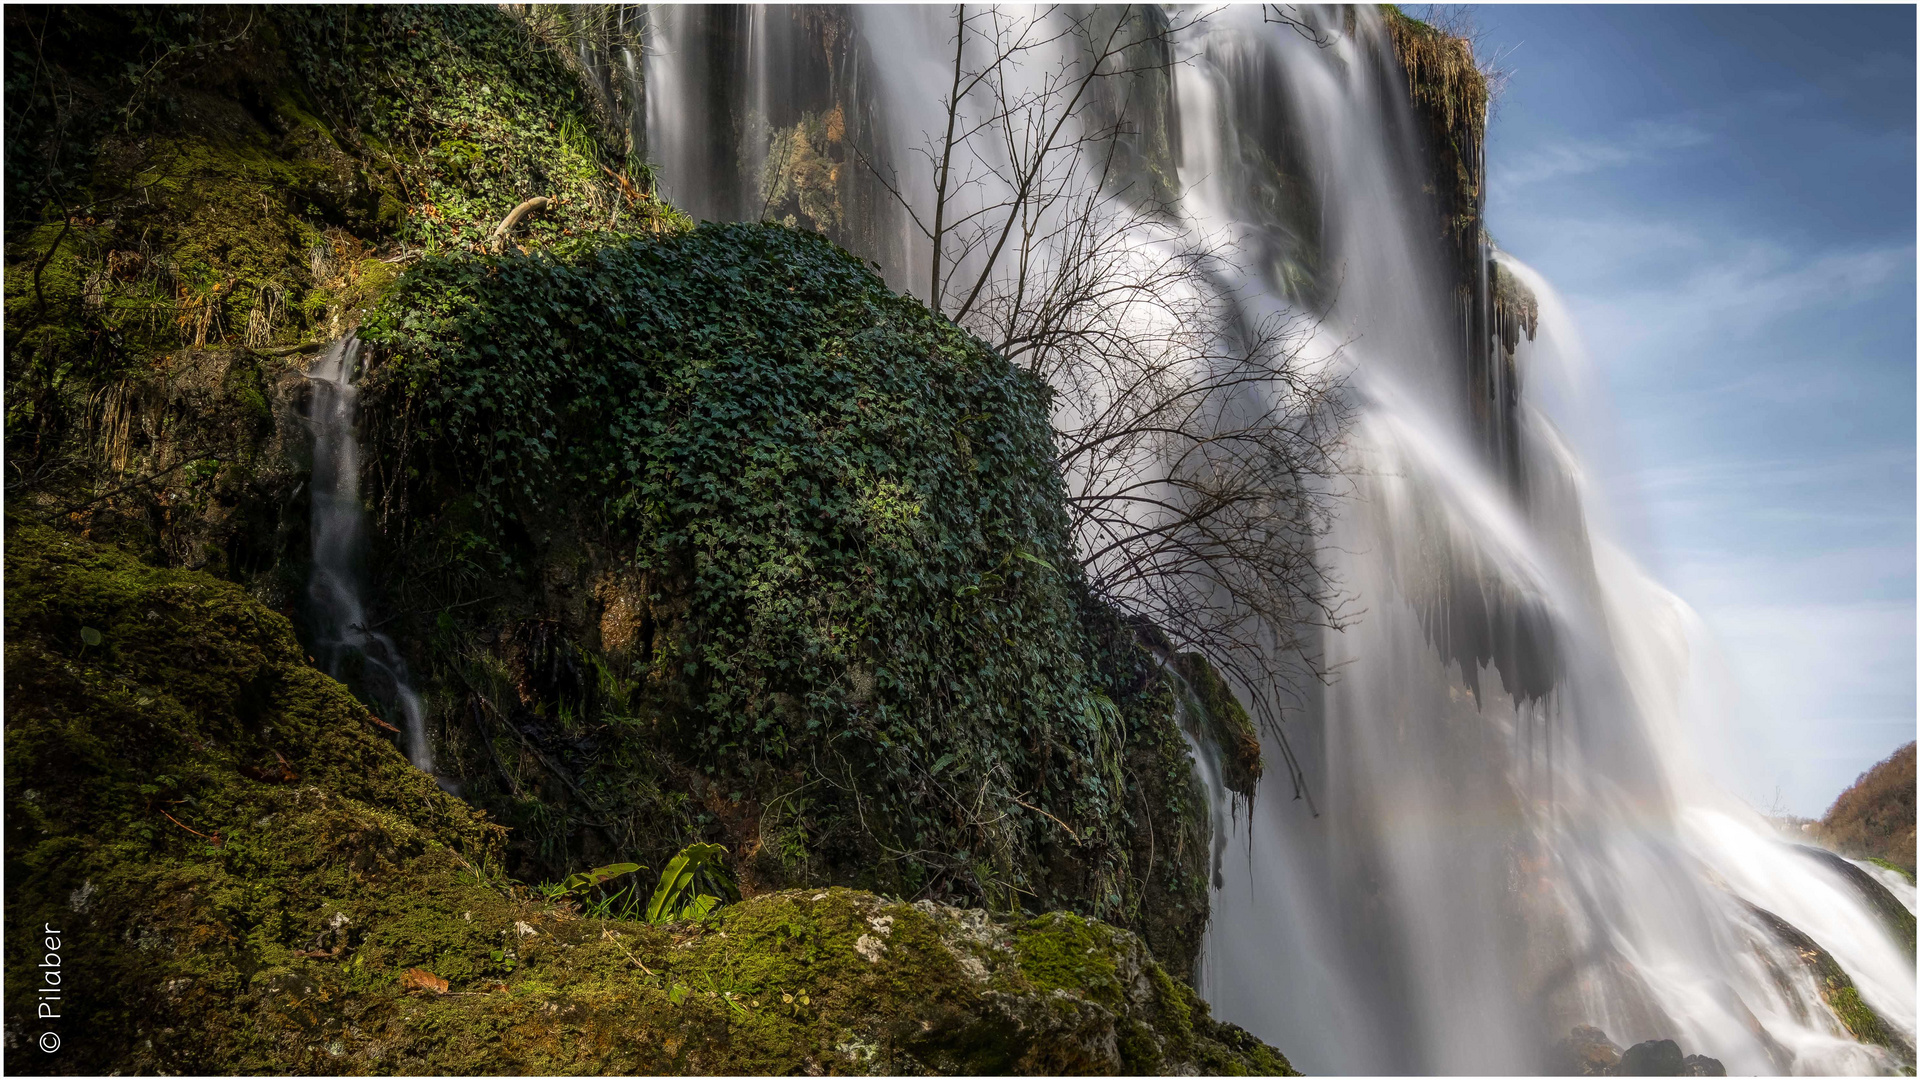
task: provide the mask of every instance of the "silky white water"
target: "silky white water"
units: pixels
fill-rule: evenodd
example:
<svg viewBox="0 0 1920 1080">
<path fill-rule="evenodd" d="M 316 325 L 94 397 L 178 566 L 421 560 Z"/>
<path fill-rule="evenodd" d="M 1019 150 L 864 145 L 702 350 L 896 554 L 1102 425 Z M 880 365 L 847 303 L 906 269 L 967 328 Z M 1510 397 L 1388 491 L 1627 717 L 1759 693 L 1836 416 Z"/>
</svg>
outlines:
<svg viewBox="0 0 1920 1080">
<path fill-rule="evenodd" d="M 314 437 L 311 488 L 312 520 L 312 567 L 308 588 L 316 648 L 329 675 L 340 679 L 350 659 L 359 659 L 361 681 L 371 693 L 399 705 L 407 756 L 416 768 L 433 774 L 434 758 L 426 730 L 425 708 L 394 641 L 369 626 L 365 605 L 366 511 L 359 492 L 358 389 L 353 383 L 361 347 L 357 337 L 351 333 L 333 343 L 306 373 L 312 385 L 306 415 Z"/>
<path fill-rule="evenodd" d="M 1914 962 L 1845 871 L 1778 838 L 1760 815 L 1721 791 L 1701 767 L 1738 738 L 1738 714 L 1700 620 L 1636 566 L 1604 530 L 1613 515 L 1581 465 L 1610 428 L 1585 391 L 1594 381 L 1571 320 L 1546 281 L 1509 259 L 1502 266 L 1538 297 L 1541 323 L 1491 402 L 1476 398 L 1460 356 L 1461 308 L 1441 258 L 1405 87 L 1375 12 L 1305 11 L 1297 28 L 1248 5 L 1176 22 L 1168 117 L 1177 174 L 1179 228 L 1135 230 L 1142 256 L 1192 235 L 1231 239 L 1242 258 L 1210 282 L 1249 322 L 1322 303 L 1308 355 L 1345 370 L 1354 411 L 1335 523 L 1319 558 L 1360 615 L 1308 646 L 1336 677 L 1287 701 L 1286 731 L 1317 813 L 1271 777 L 1254 803 L 1231 812 L 1205 747 L 1196 765 L 1214 789 L 1220 860 L 1200 983 L 1216 1014 L 1266 1038 L 1308 1073 L 1531 1073 L 1548 1066 L 1553 1044 L 1575 1024 L 1595 1024 L 1620 1046 L 1658 1037 L 1721 1060 L 1732 1074 L 1893 1072 L 1901 1055 L 1851 1038 L 1822 999 L 1798 942 L 1812 942 L 1843 969 L 1910 1058 L 1916 1008 Z M 807 25 L 781 8 L 654 9 L 643 64 L 647 139 L 665 194 L 701 216 L 757 218 L 771 115 L 803 97 L 837 105 L 912 203 L 932 190 L 932 160 L 917 152 L 941 126 L 953 60 L 949 9 L 858 7 L 847 17 L 860 41 L 801 73 Z M 927 294 L 926 247 L 886 199 L 854 200 L 842 238 L 904 290 Z M 1069 56 L 1064 38 L 1011 76 L 1015 91 L 1030 90 Z M 1913 888 L 1873 868 L 1869 874 L 1911 911 Z M 1005 192 L 987 175 L 960 209 L 989 204 Z M 1283 159 L 1294 187 L 1272 183 Z"/>
</svg>

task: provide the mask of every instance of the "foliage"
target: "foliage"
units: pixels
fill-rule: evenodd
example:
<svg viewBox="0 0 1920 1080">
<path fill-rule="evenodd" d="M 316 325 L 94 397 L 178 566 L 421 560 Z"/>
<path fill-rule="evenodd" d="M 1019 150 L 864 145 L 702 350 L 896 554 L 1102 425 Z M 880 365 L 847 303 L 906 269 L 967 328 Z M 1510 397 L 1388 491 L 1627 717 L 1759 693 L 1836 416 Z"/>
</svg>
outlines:
<svg viewBox="0 0 1920 1080">
<path fill-rule="evenodd" d="M 316 101 L 327 102 L 329 124 L 364 150 L 376 166 L 402 176 L 408 210 L 399 235 L 430 253 L 450 249 L 479 250 L 509 208 L 534 195 L 556 196 L 560 204 L 523 228 L 547 241 L 626 220 L 629 226 L 680 228 L 685 220 L 650 199 L 633 200 L 607 179 L 606 170 L 624 173 L 626 154 L 607 147 L 586 90 L 559 50 L 502 11 L 480 7 L 419 5 L 346 9 L 308 8 L 282 18 L 289 58 Z"/>
<path fill-rule="evenodd" d="M 1912 879 L 1915 867 L 1915 744 L 1910 742 L 1859 776 L 1835 801 L 1817 827 L 1819 841 L 1844 855 L 1887 862 Z"/>
<path fill-rule="evenodd" d="M 563 881 L 544 884 L 537 887 L 539 894 L 548 900 L 578 902 L 588 916 L 604 918 L 629 918 L 639 905 L 636 882 L 630 881 L 610 894 L 605 887 L 612 880 L 646 869 L 637 863 L 617 863 L 568 875 Z"/>
<path fill-rule="evenodd" d="M 687 920 L 704 921 L 719 903 L 739 899 L 739 891 L 721 863 L 727 851 L 721 844 L 691 844 L 675 856 L 663 873 L 646 909 L 645 918 L 650 924 Z"/>
<path fill-rule="evenodd" d="M 56 926 L 66 971 L 90 973 L 68 986 L 59 1031 L 77 1032 L 46 1065 L 78 1074 L 796 1074 L 815 1071 L 1016 1073 L 1289 1072 L 1283 1056 L 1234 1027 L 1212 1021 L 1197 994 L 1170 979 L 1135 935 L 1091 921 L 1006 919 L 833 888 L 762 894 L 721 909 L 705 927 L 587 918 L 512 885 L 499 874 L 500 830 L 408 764 L 346 691 L 308 666 L 287 622 L 233 585 L 200 573 L 154 569 L 110 548 L 17 522 L 6 536 L 6 916 L 10 925 Z M 5 949 L 9 1016 L 31 1014 L 40 937 L 10 935 Z"/>
</svg>

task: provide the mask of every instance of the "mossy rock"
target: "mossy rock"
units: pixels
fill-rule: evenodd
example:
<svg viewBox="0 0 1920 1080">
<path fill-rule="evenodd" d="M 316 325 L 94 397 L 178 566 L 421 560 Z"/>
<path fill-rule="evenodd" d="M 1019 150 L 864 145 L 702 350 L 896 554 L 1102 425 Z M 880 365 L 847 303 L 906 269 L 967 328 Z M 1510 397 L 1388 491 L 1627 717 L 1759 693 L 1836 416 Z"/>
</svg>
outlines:
<svg viewBox="0 0 1920 1080">
<path fill-rule="evenodd" d="M 657 200 L 629 197 L 608 172 L 626 168 L 625 136 L 610 137 L 573 70 L 567 49 L 508 8 L 418 5 L 369 8 L 92 5 L 7 10 L 9 39 L 33 42 L 30 68 L 54 94 L 15 87 L 18 111 L 6 129 L 6 449 L 22 482 L 9 492 L 9 507 L 135 546 L 156 563 L 212 571 L 284 599 L 278 557 L 303 525 L 298 470 L 276 452 L 273 427 L 230 439 L 231 410 L 182 408 L 170 388 L 177 372 L 221 364 L 271 384 L 284 354 L 331 340 L 356 325 L 422 250 L 476 250 L 515 203 L 538 191 L 556 201 L 517 231 L 516 243 L 536 246 L 614 223 L 653 235 L 691 224 Z M 431 149 L 451 140 L 469 148 L 459 168 Z"/>
<path fill-rule="evenodd" d="M 1916 916 L 1881 882 L 1846 858 L 1822 848 L 1797 844 L 1792 846 L 1798 853 L 1821 864 L 1843 879 L 1867 905 L 1907 955 L 1912 957 L 1920 943 L 1916 935 Z"/>
<path fill-rule="evenodd" d="M 1901 1064 L 1910 1070 L 1915 1062 L 1915 1048 L 1894 1028 L 1883 1022 L 1876 1012 L 1860 995 L 1850 976 L 1828 951 L 1799 929 L 1773 913 L 1751 904 L 1746 904 L 1747 909 L 1779 941 L 1795 952 L 1814 980 L 1819 997 L 1845 1031 L 1860 1042 L 1885 1049 Z"/>
<path fill-rule="evenodd" d="M 1212 742 L 1221 755 L 1223 782 L 1228 789 L 1240 795 L 1250 797 L 1255 793 L 1263 771 L 1260 738 L 1252 720 L 1235 695 L 1232 688 L 1202 654 L 1189 652 L 1175 656 L 1174 667 L 1185 681 L 1201 714 L 1202 734 Z"/>
<path fill-rule="evenodd" d="M 370 1073 L 1289 1072 L 1284 1056 L 1211 1018 L 1194 993 L 1165 974 L 1136 935 L 1076 916 L 1002 917 L 838 888 L 750 896 L 707 923 L 664 926 L 586 918 L 500 877 L 501 830 L 411 766 L 345 689 L 308 666 L 287 622 L 232 585 L 201 573 L 152 568 L 121 552 L 28 524 L 7 531 L 7 920 L 59 930 L 68 993 L 58 1022 L 33 1019 L 40 941 L 16 933 L 7 942 L 8 1044 L 29 1047 L 44 1029 L 64 1035 L 64 1047 L 32 1063 L 53 1072 Z"/>
</svg>

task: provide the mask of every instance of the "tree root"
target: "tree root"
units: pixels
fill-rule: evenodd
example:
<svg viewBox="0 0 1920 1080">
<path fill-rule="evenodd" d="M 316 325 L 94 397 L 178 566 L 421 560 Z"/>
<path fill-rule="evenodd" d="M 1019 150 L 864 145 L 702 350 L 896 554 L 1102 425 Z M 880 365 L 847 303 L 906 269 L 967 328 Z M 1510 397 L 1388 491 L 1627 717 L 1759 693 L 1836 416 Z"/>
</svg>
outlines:
<svg viewBox="0 0 1920 1080">
<path fill-rule="evenodd" d="M 543 210 L 552 204 L 554 200 L 545 196 L 538 196 L 526 200 L 515 207 L 503 220 L 490 237 L 490 244 L 496 251 L 502 250 L 507 237 L 518 222 L 527 214 L 537 210 Z"/>
</svg>

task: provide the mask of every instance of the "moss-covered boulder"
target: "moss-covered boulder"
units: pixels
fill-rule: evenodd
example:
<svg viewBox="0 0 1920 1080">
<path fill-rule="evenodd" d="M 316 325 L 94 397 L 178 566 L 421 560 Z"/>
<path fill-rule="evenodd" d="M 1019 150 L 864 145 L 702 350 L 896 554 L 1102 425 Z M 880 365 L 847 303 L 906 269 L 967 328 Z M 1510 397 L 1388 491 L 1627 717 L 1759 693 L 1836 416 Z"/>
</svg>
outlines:
<svg viewBox="0 0 1920 1080">
<path fill-rule="evenodd" d="M 1066 908 L 1139 930 L 1178 978 L 1188 977 L 1207 914 L 1207 817 L 1159 670 L 1073 567 L 1042 386 L 815 236 L 741 226 L 679 236 L 687 220 L 646 193 L 648 171 L 608 122 L 549 11 L 453 5 L 373 8 L 55 7 L 7 11 L 9 38 L 31 43 L 31 62 L 9 68 L 6 252 L 8 514 L 118 546 L 153 564 L 213 572 L 298 622 L 311 536 L 304 367 L 325 342 L 371 318 L 363 487 L 377 506 L 366 608 L 419 675 L 442 765 L 470 801 L 507 826 L 506 870 L 532 881 L 627 859 L 654 864 L 696 839 L 729 844 L 751 888 L 838 884 L 1009 911 Z M 499 246 L 490 234 L 509 208 L 532 194 L 555 199 Z"/>
<path fill-rule="evenodd" d="M 38 1020 L 39 938 L 8 936 L 6 1029 L 16 1071 L 247 1073 L 637 1073 L 1286 1071 L 1286 1059 L 1236 1029 L 1213 1022 L 1193 992 L 1167 975 L 1135 935 L 1076 916 L 1004 917 L 834 888 L 750 896 L 705 925 L 658 926 L 585 918 L 500 876 L 501 830 L 407 764 L 362 704 L 307 664 L 287 622 L 233 585 L 201 573 L 151 568 L 123 553 L 40 527 L 13 525 L 6 540 L 7 923 L 55 928 L 67 982 L 59 1018 Z M 63 1037 L 54 1055 L 32 1049 L 43 1030 Z"/>
</svg>

